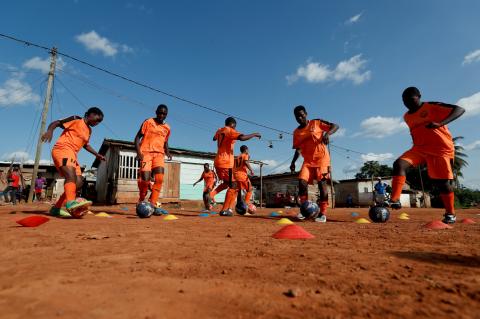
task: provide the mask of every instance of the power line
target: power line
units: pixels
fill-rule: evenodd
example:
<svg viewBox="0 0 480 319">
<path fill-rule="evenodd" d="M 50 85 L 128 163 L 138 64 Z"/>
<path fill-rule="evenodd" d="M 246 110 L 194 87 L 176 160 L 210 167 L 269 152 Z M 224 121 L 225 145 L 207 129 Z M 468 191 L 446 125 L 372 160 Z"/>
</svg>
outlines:
<svg viewBox="0 0 480 319">
<path fill-rule="evenodd" d="M 105 68 L 97 66 L 89 62 L 82 60 L 71 55 L 57 50 L 57 54 L 64 57 L 72 60 L 89 67 L 105 73 L 133 84 L 170 97 L 209 111 L 226 116 L 232 116 L 241 121 L 260 127 L 281 133 L 292 135 L 294 135 L 290 132 L 282 130 L 240 117 L 221 111 L 213 107 L 198 103 L 186 98 L 181 97 L 154 87 L 148 84 L 146 84 L 109 70 Z M 27 46 L 33 46 L 45 50 L 50 53 L 51 49 L 45 46 L 41 45 L 25 40 L 20 39 L 12 36 L 0 33 L 0 36 L 13 41 L 21 43 Z M 353 150 L 333 144 L 330 144 L 331 146 L 355 153 L 360 154 L 364 154 L 364 153 Z"/>
<path fill-rule="evenodd" d="M 93 64 L 80 59 L 63 52 L 57 51 L 57 54 L 64 57 L 72 60 L 84 65 L 131 83 L 136 85 L 150 90 L 192 105 L 201 108 L 226 116 L 232 116 L 241 121 L 260 127 L 281 133 L 290 134 L 291 133 L 268 126 L 221 111 L 213 107 L 198 103 L 186 98 L 181 97 L 177 95 L 158 89 L 152 86 L 133 79 L 131 79 L 125 76 L 114 72 L 102 67 L 97 66 Z M 52 50 L 50 48 L 11 36 L 0 33 L 0 36 L 26 45 L 36 47 L 50 52 Z"/>
</svg>

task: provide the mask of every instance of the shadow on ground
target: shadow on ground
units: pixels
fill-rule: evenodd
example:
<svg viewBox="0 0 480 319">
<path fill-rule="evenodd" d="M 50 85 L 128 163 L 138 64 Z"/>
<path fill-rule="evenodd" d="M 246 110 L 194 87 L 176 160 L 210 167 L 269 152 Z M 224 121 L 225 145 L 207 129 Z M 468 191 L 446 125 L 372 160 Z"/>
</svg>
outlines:
<svg viewBox="0 0 480 319">
<path fill-rule="evenodd" d="M 480 256 L 467 256 L 456 254 L 458 255 L 452 255 L 440 253 L 432 252 L 423 252 L 401 251 L 391 252 L 395 257 L 413 260 L 422 262 L 426 262 L 434 264 L 445 264 L 462 266 L 469 267 L 480 267 Z"/>
</svg>

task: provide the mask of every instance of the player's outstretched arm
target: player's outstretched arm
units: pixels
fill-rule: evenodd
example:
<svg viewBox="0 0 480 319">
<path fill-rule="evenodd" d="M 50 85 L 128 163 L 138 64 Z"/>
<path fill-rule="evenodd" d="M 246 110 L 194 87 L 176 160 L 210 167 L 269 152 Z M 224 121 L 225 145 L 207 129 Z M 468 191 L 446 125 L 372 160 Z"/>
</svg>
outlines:
<svg viewBox="0 0 480 319">
<path fill-rule="evenodd" d="M 197 184 L 201 181 L 203 180 L 203 173 L 202 175 L 193 185 L 195 188 L 196 184 Z"/>
<path fill-rule="evenodd" d="M 433 122 L 430 123 L 425 127 L 430 128 L 437 128 L 446 125 L 451 122 L 455 120 L 464 114 L 465 110 L 464 108 L 456 105 L 454 105 L 438 102 L 436 102 L 432 104 L 437 104 L 438 106 L 450 108 L 452 109 L 450 114 L 443 121 L 439 122 Z"/>
<path fill-rule="evenodd" d="M 48 127 L 46 132 L 42 135 L 42 139 L 41 137 L 42 142 L 51 142 L 54 130 L 58 127 L 63 127 L 65 123 L 72 121 L 72 120 L 81 119 L 81 117 L 75 115 L 61 120 L 57 120 L 50 123 Z"/>
<path fill-rule="evenodd" d="M 98 159 L 102 161 L 104 161 L 106 160 L 105 156 L 102 155 L 98 153 L 92 148 L 90 144 L 86 144 L 83 148 L 88 151 L 88 152 L 92 154 Z"/>
<path fill-rule="evenodd" d="M 259 133 L 251 133 L 253 134 L 248 134 L 246 135 L 242 134 L 238 136 L 237 140 L 244 141 L 246 141 L 256 137 L 260 139 L 261 138 L 261 134 Z"/>
<path fill-rule="evenodd" d="M 290 168 L 291 172 L 294 173 L 295 171 L 295 164 L 297 160 L 299 157 L 300 153 L 298 149 L 296 149 L 291 163 Z"/>
</svg>

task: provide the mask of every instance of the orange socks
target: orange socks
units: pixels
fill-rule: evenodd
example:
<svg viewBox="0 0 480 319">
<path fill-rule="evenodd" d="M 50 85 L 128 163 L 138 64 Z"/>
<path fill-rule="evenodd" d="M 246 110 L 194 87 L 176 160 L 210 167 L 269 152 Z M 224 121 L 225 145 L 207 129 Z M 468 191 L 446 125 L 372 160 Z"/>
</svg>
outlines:
<svg viewBox="0 0 480 319">
<path fill-rule="evenodd" d="M 440 195 L 441 198 L 447 213 L 451 214 L 455 214 L 454 207 L 454 194 L 453 192 L 449 192 L 451 193 L 441 194 Z"/>
<path fill-rule="evenodd" d="M 144 181 L 141 179 L 138 180 L 139 196 L 139 202 L 144 201 L 147 194 L 150 183 L 148 181 Z"/>
<path fill-rule="evenodd" d="M 62 208 L 62 207 L 66 202 L 66 196 L 65 191 L 58 199 L 55 205 L 53 205 L 57 208 Z"/>
<path fill-rule="evenodd" d="M 402 192 L 403 185 L 404 185 L 406 180 L 406 176 L 393 176 L 392 183 L 392 191 L 391 200 L 392 202 L 397 201 L 399 200 Z"/>
<path fill-rule="evenodd" d="M 162 174 L 158 173 L 154 175 L 154 184 L 152 188 L 152 192 L 150 197 L 150 201 L 155 207 L 158 200 L 162 187 L 164 176 L 163 172 Z"/>
<path fill-rule="evenodd" d="M 233 208 L 234 204 L 235 205 L 237 194 L 237 190 L 233 188 L 229 188 L 226 194 L 224 204 L 223 203 L 222 211 L 224 211 L 230 208 Z"/>
<path fill-rule="evenodd" d="M 248 191 L 245 196 L 245 200 L 246 204 L 249 204 L 252 196 L 252 191 Z"/>
<path fill-rule="evenodd" d="M 321 201 L 319 206 L 320 208 L 320 213 L 324 214 L 325 216 L 328 206 L 328 201 Z"/>
<path fill-rule="evenodd" d="M 76 198 L 76 184 L 73 182 L 66 182 L 64 185 L 64 192 L 66 199 L 67 203 L 69 201 L 75 200 Z"/>
</svg>

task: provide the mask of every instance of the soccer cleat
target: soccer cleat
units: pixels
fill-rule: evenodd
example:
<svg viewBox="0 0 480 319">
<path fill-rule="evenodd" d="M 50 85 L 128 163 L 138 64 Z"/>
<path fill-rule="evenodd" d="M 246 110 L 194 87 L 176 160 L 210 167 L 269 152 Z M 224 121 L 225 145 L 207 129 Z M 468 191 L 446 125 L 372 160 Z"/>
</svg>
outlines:
<svg viewBox="0 0 480 319">
<path fill-rule="evenodd" d="M 153 215 L 158 216 L 164 215 L 168 215 L 169 213 L 168 211 L 160 207 L 156 207 L 153 213 Z"/>
<path fill-rule="evenodd" d="M 454 214 L 449 213 L 445 213 L 443 218 L 442 221 L 443 223 L 448 224 L 454 224 L 456 221 L 456 215 Z"/>
<path fill-rule="evenodd" d="M 388 200 L 384 202 L 382 206 L 387 207 L 389 207 L 396 210 L 401 209 L 402 207 L 400 200 L 394 201 Z"/>
<path fill-rule="evenodd" d="M 232 210 L 231 209 L 227 209 L 227 210 L 222 211 L 218 214 L 221 216 L 228 217 L 232 217 L 234 215 Z"/>
<path fill-rule="evenodd" d="M 326 223 L 327 220 L 326 215 L 320 213 L 320 215 L 314 219 L 315 222 L 324 223 Z"/>
<path fill-rule="evenodd" d="M 300 220 L 304 220 L 306 218 L 299 212 L 296 217 L 296 218 Z"/>
<path fill-rule="evenodd" d="M 60 208 L 54 206 L 50 209 L 49 214 L 55 217 L 66 218 L 71 218 L 72 216 L 66 211 Z"/>
<path fill-rule="evenodd" d="M 84 206 L 89 206 L 93 203 L 90 201 L 86 201 L 78 202 L 75 200 L 71 200 L 73 201 L 68 201 L 66 204 L 66 208 L 68 212 L 71 212 L 76 210 Z"/>
</svg>

